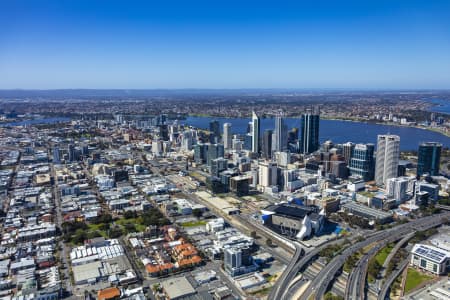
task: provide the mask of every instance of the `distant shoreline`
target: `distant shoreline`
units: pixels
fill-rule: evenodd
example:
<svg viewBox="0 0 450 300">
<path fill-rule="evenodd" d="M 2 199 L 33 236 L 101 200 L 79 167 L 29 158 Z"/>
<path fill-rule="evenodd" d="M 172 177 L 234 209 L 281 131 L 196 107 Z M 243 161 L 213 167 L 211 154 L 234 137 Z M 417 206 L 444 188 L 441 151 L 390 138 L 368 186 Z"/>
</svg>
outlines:
<svg viewBox="0 0 450 300">
<path fill-rule="evenodd" d="M 405 125 L 396 123 L 378 122 L 370 122 L 362 120 L 356 119 L 352 119 L 333 117 L 321 116 L 321 119 L 325 120 L 342 121 L 357 123 L 372 124 L 388 126 L 393 126 L 409 128 L 415 128 L 419 129 L 426 130 L 438 133 L 450 138 L 450 134 L 434 128 L 430 128 L 417 125 Z M 250 119 L 250 115 L 249 117 L 236 117 L 220 116 L 216 116 L 205 114 L 189 114 L 188 117 L 194 117 L 215 118 L 238 119 L 246 118 Z M 290 117 L 287 118 L 299 118 L 300 116 L 297 117 L 294 116 Z"/>
</svg>

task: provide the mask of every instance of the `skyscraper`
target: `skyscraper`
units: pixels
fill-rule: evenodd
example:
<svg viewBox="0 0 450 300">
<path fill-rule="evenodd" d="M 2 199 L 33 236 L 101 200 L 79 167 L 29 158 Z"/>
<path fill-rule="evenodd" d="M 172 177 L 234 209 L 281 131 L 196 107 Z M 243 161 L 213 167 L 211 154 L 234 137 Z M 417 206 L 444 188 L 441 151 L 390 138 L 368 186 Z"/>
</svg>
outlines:
<svg viewBox="0 0 450 300">
<path fill-rule="evenodd" d="M 275 140 L 273 145 L 272 146 L 275 152 L 276 151 L 283 151 L 287 149 L 287 126 L 286 126 L 283 118 L 281 115 L 277 115 L 275 119 L 275 130 L 274 135 L 275 133 Z"/>
<path fill-rule="evenodd" d="M 60 151 L 59 147 L 55 146 L 53 149 L 53 163 L 56 164 L 60 164 L 61 160 L 60 157 Z"/>
<path fill-rule="evenodd" d="M 219 121 L 215 120 L 212 120 L 209 125 L 210 137 L 210 141 L 211 143 L 215 143 L 219 142 L 220 138 L 220 126 Z"/>
<path fill-rule="evenodd" d="M 252 115 L 252 152 L 257 153 L 259 153 L 259 143 L 260 125 L 260 120 L 259 118 L 253 110 Z"/>
<path fill-rule="evenodd" d="M 73 144 L 69 144 L 68 149 L 68 161 L 71 162 L 75 161 L 75 148 Z"/>
<path fill-rule="evenodd" d="M 262 154 L 265 159 L 270 159 L 272 156 L 272 134 L 273 134 L 272 130 L 265 130 L 263 136 L 262 150 Z"/>
<path fill-rule="evenodd" d="M 345 162 L 349 165 L 350 165 L 350 161 L 352 154 L 353 150 L 355 146 L 352 142 L 347 142 L 342 145 L 343 155 L 345 159 Z"/>
<path fill-rule="evenodd" d="M 398 173 L 398 169 L 400 149 L 400 137 L 396 135 L 378 135 L 377 150 L 376 157 L 376 161 L 375 178 L 377 185 L 386 185 L 388 179 L 397 177 Z"/>
<path fill-rule="evenodd" d="M 223 128 L 223 138 L 224 148 L 227 150 L 232 149 L 232 135 L 231 130 L 232 126 L 231 123 L 224 123 Z"/>
<path fill-rule="evenodd" d="M 436 176 L 439 175 L 440 159 L 441 154 L 442 144 L 433 142 L 427 142 L 419 145 L 418 155 L 417 174 L 418 176 L 422 176 L 423 174 L 427 173 L 432 176 Z"/>
<path fill-rule="evenodd" d="M 315 152 L 319 149 L 319 128 L 320 116 L 317 114 L 307 113 L 302 115 L 301 122 L 301 144 L 300 148 L 301 152 L 307 154 Z"/>
<path fill-rule="evenodd" d="M 375 148 L 373 144 L 359 144 L 353 145 L 352 143 L 352 148 L 353 148 L 350 160 L 349 169 L 351 175 L 361 176 L 364 181 L 369 181 L 374 179 L 374 171 L 375 167 L 374 158 L 374 148 Z"/>
</svg>

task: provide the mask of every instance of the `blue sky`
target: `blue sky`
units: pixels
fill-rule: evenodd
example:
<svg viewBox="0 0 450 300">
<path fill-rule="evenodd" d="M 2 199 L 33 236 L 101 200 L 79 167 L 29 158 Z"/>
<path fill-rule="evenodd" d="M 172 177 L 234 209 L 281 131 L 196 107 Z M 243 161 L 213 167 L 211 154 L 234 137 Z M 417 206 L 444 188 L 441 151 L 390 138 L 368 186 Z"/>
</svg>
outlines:
<svg viewBox="0 0 450 300">
<path fill-rule="evenodd" d="M 17 88 L 42 89 L 65 88 L 360 88 L 393 89 L 450 88 L 450 1 L 383 1 L 270 1 L 119 1 L 50 1 L 0 1 L 0 89 Z"/>
</svg>

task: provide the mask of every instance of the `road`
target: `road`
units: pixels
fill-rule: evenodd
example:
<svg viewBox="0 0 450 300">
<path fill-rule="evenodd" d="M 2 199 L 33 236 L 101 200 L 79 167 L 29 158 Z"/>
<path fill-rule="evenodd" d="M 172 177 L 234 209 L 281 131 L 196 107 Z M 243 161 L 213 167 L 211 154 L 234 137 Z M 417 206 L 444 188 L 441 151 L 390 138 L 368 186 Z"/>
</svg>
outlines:
<svg viewBox="0 0 450 300">
<path fill-rule="evenodd" d="M 383 285 L 378 295 L 378 300 L 382 300 L 389 299 L 388 294 L 390 287 L 394 281 L 403 271 L 408 265 L 409 263 L 410 257 L 408 256 L 407 258 L 403 260 L 401 264 L 394 270 L 386 280 Z"/>
<path fill-rule="evenodd" d="M 61 261 L 61 268 L 64 273 L 65 280 L 64 280 L 67 293 L 72 296 L 74 290 L 71 283 L 71 278 L 69 273 L 70 265 L 68 259 L 69 254 L 68 249 L 63 240 L 62 236 L 58 238 L 58 248 L 62 250 L 59 254 Z M 58 181 L 56 176 L 56 172 L 53 164 L 51 164 L 51 173 L 54 180 L 53 191 L 52 189 L 55 204 L 56 206 L 56 223 L 59 228 L 63 233 L 62 226 L 63 220 L 61 206 L 61 202 L 59 190 Z"/>
<path fill-rule="evenodd" d="M 372 243 L 381 241 L 385 239 L 398 237 L 398 238 L 416 230 L 425 230 L 441 224 L 443 217 L 449 217 L 450 213 L 444 213 L 415 220 L 408 223 L 399 225 L 389 229 L 377 233 L 358 243 L 354 244 L 347 248 L 339 255 L 332 259 L 330 263 L 324 267 L 314 279 L 302 295 L 300 299 L 304 300 L 309 299 L 313 295 L 315 295 L 315 299 L 322 299 L 330 283 L 334 278 L 336 273 L 342 266 L 347 258 L 352 254 L 360 249 L 365 247 Z"/>
</svg>

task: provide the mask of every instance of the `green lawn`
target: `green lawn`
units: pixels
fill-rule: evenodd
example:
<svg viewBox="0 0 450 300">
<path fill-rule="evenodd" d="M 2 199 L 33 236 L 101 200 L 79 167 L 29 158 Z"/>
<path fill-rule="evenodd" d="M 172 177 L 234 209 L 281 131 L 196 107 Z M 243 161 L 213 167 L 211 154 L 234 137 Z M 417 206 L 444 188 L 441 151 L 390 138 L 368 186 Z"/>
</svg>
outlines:
<svg viewBox="0 0 450 300">
<path fill-rule="evenodd" d="M 134 224 L 137 231 L 140 232 L 145 231 L 146 227 L 147 226 L 143 225 L 143 221 L 142 217 L 136 217 L 138 218 L 133 218 L 125 219 L 127 218 L 122 218 L 114 222 L 117 224 L 122 226 L 123 227 L 127 224 Z"/>
<path fill-rule="evenodd" d="M 88 232 L 93 232 L 97 231 L 102 237 L 107 238 L 108 238 L 108 237 L 107 233 L 103 230 L 102 230 L 99 228 L 100 224 L 96 224 L 90 223 L 92 224 L 88 224 Z"/>
<path fill-rule="evenodd" d="M 181 226 L 186 227 L 191 227 L 202 226 L 206 224 L 208 222 L 200 220 L 198 221 L 193 221 L 181 223 Z"/>
<path fill-rule="evenodd" d="M 424 282 L 431 280 L 433 277 L 429 275 L 427 275 L 413 268 L 408 268 L 407 273 L 407 275 L 405 285 L 405 294 L 406 294 L 410 291 Z"/>
<path fill-rule="evenodd" d="M 392 245 L 388 245 L 385 247 L 380 251 L 379 251 L 375 257 L 375 258 L 380 265 L 383 265 L 386 260 L 387 256 L 389 255 L 393 248 L 393 246 Z"/>
</svg>

